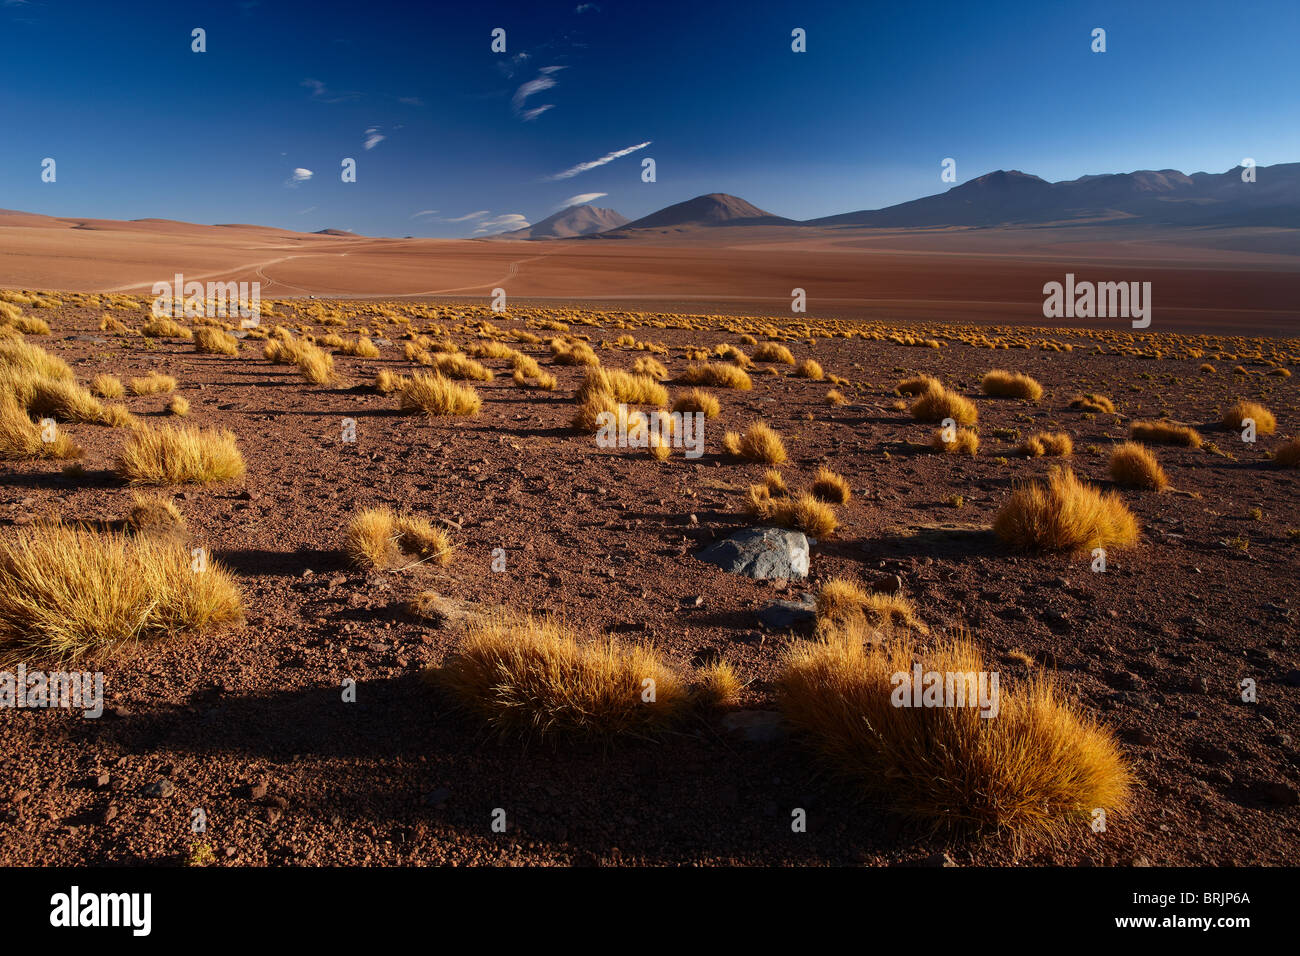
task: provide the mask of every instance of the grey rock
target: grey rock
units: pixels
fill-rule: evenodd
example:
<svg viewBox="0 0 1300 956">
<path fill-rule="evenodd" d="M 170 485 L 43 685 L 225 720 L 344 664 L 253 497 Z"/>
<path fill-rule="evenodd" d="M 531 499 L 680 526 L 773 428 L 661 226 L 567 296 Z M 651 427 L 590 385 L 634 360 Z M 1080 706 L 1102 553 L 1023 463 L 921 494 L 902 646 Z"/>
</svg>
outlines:
<svg viewBox="0 0 1300 956">
<path fill-rule="evenodd" d="M 157 780 L 141 787 L 140 792 L 142 796 L 157 798 L 169 798 L 174 794 L 176 789 L 174 783 L 166 777 L 162 777 Z"/>
<path fill-rule="evenodd" d="M 756 527 L 744 529 L 703 549 L 697 556 L 702 560 L 720 567 L 726 571 L 757 579 L 788 578 L 802 578 L 807 576 L 809 568 L 809 541 L 802 532 L 778 528 Z"/>
<path fill-rule="evenodd" d="M 802 599 L 798 601 L 777 601 L 758 611 L 758 617 L 762 624 L 774 630 L 786 630 L 812 624 L 816 618 L 816 609 L 814 601 L 810 599 Z"/>
</svg>

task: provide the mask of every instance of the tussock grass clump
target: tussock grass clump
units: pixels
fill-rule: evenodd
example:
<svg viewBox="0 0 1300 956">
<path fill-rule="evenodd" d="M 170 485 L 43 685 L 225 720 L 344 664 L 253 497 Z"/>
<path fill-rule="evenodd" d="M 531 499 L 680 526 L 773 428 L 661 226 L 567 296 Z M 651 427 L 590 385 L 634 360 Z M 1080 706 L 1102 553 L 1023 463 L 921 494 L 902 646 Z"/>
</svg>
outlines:
<svg viewBox="0 0 1300 956">
<path fill-rule="evenodd" d="M 1252 419 L 1255 423 L 1256 434 L 1267 435 L 1274 433 L 1276 429 L 1276 420 L 1272 412 L 1260 404 L 1239 399 L 1235 404 L 1224 410 L 1221 421 L 1226 428 L 1240 431 L 1246 418 Z"/>
<path fill-rule="evenodd" d="M 1201 434 L 1191 427 L 1167 421 L 1138 421 L 1130 424 L 1130 438 L 1146 443 L 1174 445 L 1193 448 L 1200 448 L 1203 440 Z"/>
<path fill-rule="evenodd" d="M 981 387 L 984 393 L 991 396 L 1023 399 L 1036 402 L 1041 398 L 1043 391 L 1042 386 L 1032 377 L 1022 373 L 1015 373 L 1004 370 L 992 370 L 982 378 Z"/>
<path fill-rule="evenodd" d="M 833 533 L 839 525 L 832 507 L 807 492 L 801 492 L 797 496 L 775 497 L 769 484 L 763 483 L 750 486 L 746 510 L 753 517 L 782 526 L 800 530 L 815 538 L 824 538 Z"/>
<path fill-rule="evenodd" d="M 974 403 L 957 393 L 940 386 L 927 388 L 911 406 L 910 412 L 916 420 L 926 422 L 940 422 L 950 417 L 959 426 L 973 427 L 978 421 L 978 412 Z"/>
<path fill-rule="evenodd" d="M 175 534 L 183 531 L 186 525 L 185 518 L 172 498 L 154 494 L 142 494 L 137 492 L 132 494 L 132 507 L 126 519 L 126 525 L 138 534 Z"/>
<path fill-rule="evenodd" d="M 868 592 L 852 580 L 837 577 L 827 581 L 818 592 L 816 599 L 818 625 L 824 629 L 851 623 L 858 618 L 874 626 L 893 626 L 925 631 L 925 627 L 917 618 L 914 604 L 903 595 Z"/>
<path fill-rule="evenodd" d="M 171 376 L 159 373 L 151 373 L 145 376 L 132 378 L 129 383 L 129 389 L 132 395 L 141 396 L 163 393 L 168 393 L 175 390 L 178 384 L 177 380 Z"/>
<path fill-rule="evenodd" d="M 118 399 L 125 396 L 125 387 L 119 378 L 110 374 L 101 373 L 93 378 L 90 385 L 90 391 L 98 397 L 106 399 Z"/>
<path fill-rule="evenodd" d="M 416 372 L 400 388 L 400 404 L 403 409 L 422 412 L 430 417 L 445 416 L 478 415 L 482 402 L 480 396 L 472 387 L 459 385 L 437 374 L 429 374 Z"/>
<path fill-rule="evenodd" d="M 895 387 L 900 394 L 913 396 L 920 395 L 933 389 L 943 389 L 942 383 L 938 379 L 928 375 L 921 374 L 907 379 L 900 380 Z"/>
<path fill-rule="evenodd" d="M 829 405 L 836 406 L 842 406 L 848 404 L 848 399 L 837 389 L 829 389 L 824 399 Z"/>
<path fill-rule="evenodd" d="M 1300 437 L 1296 437 L 1282 445 L 1274 452 L 1273 459 L 1274 463 L 1281 467 L 1293 468 L 1300 467 Z"/>
<path fill-rule="evenodd" d="M 450 378 L 464 380 L 471 380 L 487 382 L 493 380 L 494 373 L 480 363 L 461 354 L 439 353 L 433 357 L 433 366 L 439 373 Z"/>
<path fill-rule="evenodd" d="M 345 534 L 345 550 L 354 565 L 371 570 L 403 569 L 428 562 L 444 566 L 451 562 L 453 555 L 451 539 L 447 532 L 419 516 L 407 513 L 395 514 L 389 508 L 368 508 L 357 514 L 350 523 Z"/>
<path fill-rule="evenodd" d="M 403 388 L 410 383 L 410 378 L 386 369 L 381 369 L 376 375 L 373 386 L 380 394 L 390 394 Z"/>
<path fill-rule="evenodd" d="M 786 461 L 787 455 L 784 445 L 778 433 L 763 422 L 755 422 L 743 433 L 727 432 L 724 437 L 724 447 L 729 454 L 748 460 L 774 465 L 779 465 Z"/>
<path fill-rule="evenodd" d="M 560 339 L 552 339 L 549 345 L 553 355 L 555 363 L 559 365 L 596 367 L 600 365 L 600 358 L 589 345 L 581 341 L 566 342 Z"/>
<path fill-rule="evenodd" d="M 851 491 L 849 483 L 844 477 L 829 469 L 822 467 L 817 472 L 810 490 L 813 496 L 822 501 L 842 505 L 848 503 L 851 497 Z"/>
<path fill-rule="evenodd" d="M 1080 481 L 1069 468 L 1053 468 L 1045 482 L 1037 481 L 1018 488 L 998 512 L 993 527 L 998 537 L 1011 547 L 1022 550 L 1074 552 L 1096 548 L 1132 547 L 1138 540 L 1138 522 L 1115 492 L 1103 493 L 1094 486 Z"/>
<path fill-rule="evenodd" d="M 107 424 L 116 420 L 103 404 L 84 388 L 70 381 L 30 378 L 14 386 L 14 393 L 30 414 L 40 417 L 51 417 L 64 422 L 70 422 Z"/>
<path fill-rule="evenodd" d="M 632 374 L 644 376 L 660 381 L 668 378 L 669 374 L 667 368 L 659 361 L 649 356 L 644 356 L 637 359 L 632 366 Z"/>
<path fill-rule="evenodd" d="M 806 359 L 799 364 L 792 373 L 795 377 L 806 378 L 812 380 L 820 380 L 824 378 L 825 374 L 821 365 L 812 359 Z"/>
<path fill-rule="evenodd" d="M 56 427 L 51 429 L 32 421 L 24 409 L 10 395 L 0 390 L 0 459 L 14 461 L 46 458 L 60 460 L 74 459 L 81 456 L 82 451 L 66 433 Z"/>
<path fill-rule="evenodd" d="M 182 417 L 188 415 L 190 408 L 189 400 L 179 395 L 172 397 L 167 406 L 167 412 L 172 415 Z"/>
<path fill-rule="evenodd" d="M 1073 443 L 1069 434 L 1065 432 L 1038 432 L 1025 439 L 1019 448 L 1020 453 L 1028 457 L 1067 457 L 1073 455 Z"/>
<path fill-rule="evenodd" d="M 704 414 L 706 419 L 713 419 L 719 415 L 721 411 L 720 401 L 710 393 L 697 388 L 678 397 L 672 405 L 672 412 L 700 412 Z"/>
<path fill-rule="evenodd" d="M 954 676 L 955 690 L 970 691 L 976 705 L 931 707 L 894 705 L 910 687 L 894 675 L 913 675 L 914 647 L 902 636 L 868 643 L 860 625 L 837 630 L 824 640 L 800 642 L 790 649 L 779 684 L 780 706 L 788 721 L 808 738 L 842 775 L 902 815 L 946 832 L 981 832 L 1008 837 L 1016 844 L 1058 839 L 1087 823 L 1095 807 L 1121 811 L 1127 806 L 1131 777 L 1113 734 L 1064 697 L 1053 681 L 1039 673 L 1013 688 L 998 687 L 996 718 L 982 717 L 975 688 L 967 678 L 990 672 L 976 646 L 962 634 L 935 642 L 922 657 L 923 672 Z"/>
<path fill-rule="evenodd" d="M 1095 393 L 1087 393 L 1076 397 L 1070 403 L 1071 408 L 1098 413 L 1113 414 L 1115 410 L 1113 403 L 1108 397 Z"/>
<path fill-rule="evenodd" d="M 749 374 L 736 365 L 720 363 L 690 364 L 682 375 L 682 381 L 687 384 L 696 385 L 703 385 L 747 391 L 752 389 L 753 384 Z"/>
<path fill-rule="evenodd" d="M 72 382 L 75 378 L 71 369 L 63 360 L 47 352 L 43 349 L 19 339 L 0 340 L 0 369 L 17 376 Z"/>
<path fill-rule="evenodd" d="M 697 686 L 694 692 L 695 703 L 703 707 L 713 709 L 722 709 L 734 707 L 738 704 L 743 684 L 739 676 L 731 664 L 721 659 L 717 659 L 701 667 L 698 672 Z"/>
<path fill-rule="evenodd" d="M 576 400 L 580 403 L 593 393 L 604 392 L 614 397 L 618 403 L 664 406 L 668 399 L 667 390 L 655 380 L 645 375 L 633 374 L 618 369 L 593 368 L 588 371 L 576 394 Z"/>
<path fill-rule="evenodd" d="M 142 425 L 131 433 L 117 459 L 115 469 L 119 475 L 134 484 L 210 483 L 238 479 L 245 474 L 245 465 L 236 443 L 235 435 L 229 430 L 161 427 Z"/>
<path fill-rule="evenodd" d="M 518 617 L 500 612 L 471 623 L 465 639 L 449 659 L 431 675 L 435 683 L 502 737 L 545 738 L 563 736 L 609 740 L 620 737 L 650 737 L 662 733 L 689 712 L 692 701 L 687 686 L 648 646 L 620 644 L 611 638 L 582 642 L 574 630 L 549 618 Z"/>
<path fill-rule="evenodd" d="M 242 614 L 240 593 L 230 573 L 211 560 L 200 574 L 193 570 L 190 550 L 176 539 L 99 533 L 54 522 L 37 525 L 0 538 L 0 658 L 49 660 L 69 662 L 114 651 L 122 647 L 239 620 Z"/>
<path fill-rule="evenodd" d="M 194 333 L 189 329 L 180 325 L 169 317 L 153 317 L 141 327 L 140 334 L 145 337 L 152 338 L 178 338 L 189 341 L 194 337 Z"/>
<path fill-rule="evenodd" d="M 931 439 L 931 446 L 934 450 L 947 454 L 974 456 L 978 453 L 979 443 L 978 433 L 971 429 L 965 428 L 956 428 L 951 440 L 945 440 L 945 429 L 936 430 Z"/>
<path fill-rule="evenodd" d="M 754 349 L 752 356 L 753 361 L 778 363 L 793 366 L 797 363 L 789 348 L 774 342 L 765 342 Z"/>
<path fill-rule="evenodd" d="M 600 417 L 604 412 L 616 416 L 620 415 L 620 403 L 612 394 L 602 391 L 595 391 L 588 394 L 578 406 L 571 421 L 572 427 L 577 431 L 588 434 L 594 434 L 599 430 L 601 423 Z M 628 414 L 629 424 L 632 418 Z M 639 411 L 631 414 L 640 415 Z M 623 413 L 628 412 L 624 406 Z"/>
<path fill-rule="evenodd" d="M 1115 483 L 1124 486 L 1159 491 L 1165 490 L 1169 484 L 1167 476 L 1155 456 L 1141 444 L 1134 442 L 1126 442 L 1114 447 L 1109 464 L 1109 475 Z"/>
<path fill-rule="evenodd" d="M 767 489 L 770 495 L 778 497 L 788 495 L 789 491 L 787 484 L 781 473 L 775 469 L 768 469 L 762 477 L 762 483 Z"/>
<path fill-rule="evenodd" d="M 239 354 L 239 340 L 235 337 L 218 328 L 204 326 L 197 329 L 195 333 L 195 351 L 204 354 L 219 354 L 229 356 L 235 356 Z"/>
</svg>

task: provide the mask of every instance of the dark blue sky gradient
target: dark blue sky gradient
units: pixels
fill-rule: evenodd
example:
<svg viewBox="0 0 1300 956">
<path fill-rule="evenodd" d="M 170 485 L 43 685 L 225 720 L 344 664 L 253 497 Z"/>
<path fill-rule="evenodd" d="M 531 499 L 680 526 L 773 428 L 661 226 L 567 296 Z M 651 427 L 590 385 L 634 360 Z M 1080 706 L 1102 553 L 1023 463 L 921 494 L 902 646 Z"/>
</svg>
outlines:
<svg viewBox="0 0 1300 956">
<path fill-rule="evenodd" d="M 576 2 L 443 4 L 407 2 L 77 2 L 0 0 L 0 206 L 54 215 L 254 223 L 308 231 L 334 226 L 370 235 L 469 236 L 487 220 L 515 214 L 537 222 L 575 194 L 608 193 L 594 202 L 633 218 L 704 192 L 732 192 L 774 213 L 800 219 L 892 204 L 941 191 L 940 161 L 956 157 L 959 182 L 998 168 L 1017 168 L 1052 180 L 1142 168 L 1223 171 L 1249 156 L 1262 165 L 1300 160 L 1300 2 L 1265 0 L 1244 5 L 1202 2 L 893 4 L 603 2 L 579 14 Z M 556 86 L 525 98 L 523 109 L 554 105 L 529 122 L 511 105 L 518 87 L 554 65 Z M 649 139 L 651 147 L 558 183 L 545 177 Z M 507 29 L 508 55 L 489 52 L 491 29 Z M 47 155 L 58 162 L 58 182 L 40 182 L 40 162 Z M 358 183 L 339 182 L 340 160 L 357 158 Z M 209 52 L 190 53 L 190 30 L 205 27 Z M 792 28 L 808 30 L 808 53 L 790 52 Z M 1107 29 L 1108 53 L 1090 52 L 1090 31 Z M 657 160 L 658 182 L 640 182 L 641 158 Z M 308 182 L 286 186 L 295 167 L 314 171 Z M 367 151 L 362 139 L 372 127 L 386 138 Z M 486 210 L 488 215 L 458 223 L 438 221 Z"/>
</svg>

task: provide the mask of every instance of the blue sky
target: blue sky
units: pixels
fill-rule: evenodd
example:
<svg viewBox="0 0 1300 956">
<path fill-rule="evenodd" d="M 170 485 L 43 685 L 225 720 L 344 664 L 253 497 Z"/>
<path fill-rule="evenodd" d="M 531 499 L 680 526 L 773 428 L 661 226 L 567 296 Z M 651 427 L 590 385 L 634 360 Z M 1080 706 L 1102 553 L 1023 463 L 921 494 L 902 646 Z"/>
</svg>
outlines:
<svg viewBox="0 0 1300 956">
<path fill-rule="evenodd" d="M 942 191 L 940 162 L 953 156 L 959 182 L 998 168 L 1017 168 L 1051 180 L 1143 168 L 1224 171 L 1248 156 L 1263 165 L 1300 160 L 1300 2 L 1285 0 L 1251 2 L 983 3 L 553 2 L 240 2 L 0 0 L 0 207 L 65 216 L 255 223 L 307 231 L 338 227 L 369 235 L 462 237 L 545 216 L 579 196 L 634 218 L 705 192 L 731 192 L 777 214 L 800 219 L 886 205 Z M 644 143 L 649 145 L 561 180 L 555 175 Z M 357 183 L 340 182 L 342 158 L 357 159 Z M 194 27 L 207 30 L 207 53 L 190 52 Z M 506 54 L 491 53 L 491 30 L 506 29 Z M 791 52 L 791 30 L 807 30 L 807 53 Z M 57 182 L 40 182 L 44 157 L 57 160 Z M 1089 50 L 1094 27 L 1107 30 L 1107 52 Z M 657 183 L 641 182 L 642 158 L 656 160 Z M 313 172 L 295 184 L 295 169 Z"/>
</svg>

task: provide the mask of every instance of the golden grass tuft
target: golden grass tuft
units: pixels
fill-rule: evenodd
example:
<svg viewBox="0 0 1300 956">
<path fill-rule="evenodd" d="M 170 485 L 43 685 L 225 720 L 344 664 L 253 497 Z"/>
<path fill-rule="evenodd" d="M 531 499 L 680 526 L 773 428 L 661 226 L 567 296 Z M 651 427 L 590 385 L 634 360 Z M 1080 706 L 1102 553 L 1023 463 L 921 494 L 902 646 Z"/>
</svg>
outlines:
<svg viewBox="0 0 1300 956">
<path fill-rule="evenodd" d="M 128 388 L 132 395 L 141 396 L 163 393 L 168 393 L 175 390 L 178 384 L 174 377 L 159 373 L 151 373 L 147 375 L 130 379 Z"/>
<path fill-rule="evenodd" d="M 182 417 L 188 415 L 190 408 L 190 402 L 185 398 L 179 395 L 172 397 L 167 407 L 167 412 L 172 415 Z"/>
<path fill-rule="evenodd" d="M 180 325 L 172 319 L 165 317 L 153 317 L 139 329 L 142 336 L 150 338 L 179 338 L 185 340 L 191 340 L 195 335 L 191 330 Z"/>
<path fill-rule="evenodd" d="M 1221 421 L 1226 428 L 1237 430 L 1242 429 L 1244 420 L 1248 418 L 1254 420 L 1257 435 L 1268 435 L 1274 433 L 1276 429 L 1276 420 L 1273 414 L 1267 408 L 1260 404 L 1239 399 L 1235 404 L 1224 410 Z"/>
<path fill-rule="evenodd" d="M 659 361 L 649 356 L 644 356 L 637 359 L 634 363 L 632 369 L 633 374 L 645 376 L 658 381 L 667 379 L 669 375 L 667 368 Z"/>
<path fill-rule="evenodd" d="M 404 569 L 420 564 L 431 562 L 444 566 L 451 562 L 453 555 L 451 539 L 447 532 L 419 516 L 407 513 L 396 514 L 386 507 L 364 509 L 353 518 L 345 533 L 345 550 L 353 565 L 370 570 Z"/>
<path fill-rule="evenodd" d="M 0 390 L 0 460 L 32 460 L 44 458 L 60 460 L 74 459 L 81 456 L 82 451 L 67 434 L 56 426 L 43 426 L 31 420 L 25 410 L 11 395 Z"/>
<path fill-rule="evenodd" d="M 813 496 L 820 500 L 828 503 L 841 505 L 847 504 L 851 497 L 850 483 L 841 475 L 825 467 L 821 467 L 816 474 L 810 490 Z"/>
<path fill-rule="evenodd" d="M 238 356 L 240 344 L 237 338 L 218 328 L 204 326 L 197 329 L 194 334 L 195 338 L 195 351 L 204 354 L 217 354 L 229 356 Z"/>
<path fill-rule="evenodd" d="M 867 643 L 860 625 L 837 630 L 821 641 L 798 643 L 789 649 L 779 685 L 780 707 L 792 726 L 807 737 L 839 773 L 901 815 L 950 833 L 979 832 L 1007 837 L 1015 844 L 1059 839 L 1087 824 L 1095 807 L 1119 812 L 1127 807 L 1131 778 L 1114 735 L 1064 696 L 1054 682 L 1039 673 L 1012 688 L 998 686 L 996 718 L 982 717 L 978 706 L 896 706 L 913 671 L 914 649 L 904 637 Z M 962 634 L 935 642 L 923 656 L 923 670 L 944 675 L 977 675 L 989 672 L 977 647 Z"/>
<path fill-rule="evenodd" d="M 788 495 L 789 490 L 784 478 L 780 472 L 775 469 L 769 469 L 764 474 L 762 478 L 762 483 L 767 489 L 770 495 L 778 497 Z"/>
<path fill-rule="evenodd" d="M 837 389 L 830 389 L 826 394 L 825 399 L 826 403 L 833 406 L 842 406 L 848 404 L 848 399 Z"/>
<path fill-rule="evenodd" d="M 974 403 L 957 393 L 940 386 L 929 387 L 912 405 L 910 411 L 915 420 L 926 422 L 941 422 L 945 419 L 951 418 L 957 425 L 969 427 L 974 426 L 978 419 L 978 411 Z"/>
<path fill-rule="evenodd" d="M 722 363 L 690 364 L 683 374 L 681 380 L 687 384 L 696 385 L 703 385 L 747 391 L 752 389 L 753 383 L 747 372 L 735 365 Z"/>
<path fill-rule="evenodd" d="M 137 492 L 132 494 L 132 507 L 126 519 L 126 525 L 139 534 L 173 534 L 183 531 L 186 525 L 185 518 L 172 498 L 154 494 L 142 494 Z"/>
<path fill-rule="evenodd" d="M 821 380 L 826 376 L 821 365 L 814 360 L 810 359 L 806 359 L 795 368 L 792 374 L 796 377 L 805 378 L 812 380 Z"/>
<path fill-rule="evenodd" d="M 386 369 L 381 369 L 376 375 L 373 386 L 380 394 L 390 394 L 403 388 L 410 383 L 410 378 Z"/>
<path fill-rule="evenodd" d="M 1027 438 L 1019 447 L 1020 454 L 1030 457 L 1067 457 L 1073 455 L 1073 443 L 1069 434 L 1065 432 L 1038 432 Z"/>
<path fill-rule="evenodd" d="M 928 375 L 921 374 L 907 379 L 900 380 L 895 387 L 900 394 L 914 396 L 923 394 L 933 389 L 942 389 L 942 384 L 938 379 Z"/>
<path fill-rule="evenodd" d="M 593 393 L 603 392 L 613 396 L 616 402 L 660 406 L 667 405 L 668 391 L 651 377 L 639 374 L 632 374 L 618 369 L 592 368 L 587 373 L 574 398 L 581 404 Z"/>
<path fill-rule="evenodd" d="M 431 676 L 435 683 L 500 736 L 543 739 L 561 736 L 610 740 L 620 737 L 653 737 L 665 731 L 690 711 L 691 698 L 686 684 L 649 648 L 639 645 L 623 646 L 611 638 L 583 642 L 575 631 L 552 619 L 496 613 L 472 623 L 461 645 Z"/>
<path fill-rule="evenodd" d="M 701 667 L 698 672 L 697 683 L 694 694 L 695 702 L 704 708 L 721 709 L 735 707 L 738 703 L 743 684 L 732 665 L 720 658 Z"/>
<path fill-rule="evenodd" d="M 946 454 L 976 456 L 979 446 L 979 438 L 978 433 L 971 429 L 963 428 L 956 428 L 951 440 L 945 440 L 945 429 L 936 430 L 931 439 L 931 447 L 935 450 Z"/>
<path fill-rule="evenodd" d="M 753 361 L 780 363 L 791 366 L 795 365 L 796 361 L 788 348 L 778 343 L 766 342 L 754 349 L 752 356 Z"/>
<path fill-rule="evenodd" d="M 1203 440 L 1199 432 L 1191 427 L 1167 421 L 1138 421 L 1130 423 L 1130 438 L 1146 443 L 1174 445 L 1193 448 L 1200 448 Z"/>
<path fill-rule="evenodd" d="M 927 630 L 917 617 L 914 604 L 903 595 L 868 592 L 849 579 L 837 577 L 827 580 L 817 594 L 816 604 L 819 627 L 825 629 L 846 625 L 859 618 L 872 626 L 902 627 L 922 631 Z"/>
<path fill-rule="evenodd" d="M 1115 410 L 1113 403 L 1108 397 L 1095 393 L 1087 393 L 1075 397 L 1070 404 L 1071 408 L 1098 413 L 1113 414 Z"/>
<path fill-rule="evenodd" d="M 1043 391 L 1042 386 L 1032 377 L 1022 373 L 1015 373 L 1004 370 L 992 370 L 982 378 L 981 387 L 984 393 L 991 396 L 1023 399 L 1036 402 L 1041 398 Z"/>
<path fill-rule="evenodd" d="M 121 380 L 111 374 L 101 373 L 93 378 L 90 385 L 90 391 L 98 397 L 106 399 L 118 399 L 124 397 L 126 389 Z"/>
<path fill-rule="evenodd" d="M 1136 544 L 1138 537 L 1138 522 L 1115 492 L 1103 493 L 1094 486 L 1080 481 L 1069 468 L 1052 468 L 1045 482 L 1036 481 L 1016 489 L 997 514 L 993 527 L 998 537 L 1011 547 L 1022 550 L 1074 552 L 1096 548 L 1130 547 Z"/>
<path fill-rule="evenodd" d="M 755 422 L 742 434 L 734 432 L 727 432 L 724 437 L 724 447 L 729 454 L 748 460 L 774 465 L 783 464 L 787 458 L 786 450 L 779 434 L 763 422 Z"/>
<path fill-rule="evenodd" d="M 685 413 L 692 412 L 702 412 L 706 419 L 712 419 L 718 416 L 721 411 L 720 401 L 710 393 L 700 389 L 696 388 L 679 396 L 672 405 L 672 411 Z"/>
<path fill-rule="evenodd" d="M 1154 455 L 1141 444 L 1134 442 L 1126 442 L 1116 446 L 1112 452 L 1109 464 L 1109 475 L 1116 484 L 1124 486 L 1159 491 L 1165 490 L 1169 486 L 1169 481 L 1163 469 Z"/>
<path fill-rule="evenodd" d="M 430 417 L 447 416 L 478 415 L 482 402 L 480 396 L 472 387 L 459 385 L 439 375 L 416 372 L 400 387 L 400 404 L 403 409 L 422 412 Z"/>
<path fill-rule="evenodd" d="M 792 497 L 774 497 L 770 486 L 765 483 L 750 486 L 746 508 L 747 512 L 758 519 L 786 527 L 798 529 L 815 538 L 825 538 L 834 532 L 839 525 L 833 509 L 830 505 L 817 499 L 810 493 L 804 492 Z"/>
<path fill-rule="evenodd" d="M 228 430 L 161 427 L 141 425 L 130 434 L 116 461 L 115 469 L 119 475 L 134 484 L 210 483 L 238 479 L 245 474 L 245 465 L 237 446 L 234 434 Z"/>
<path fill-rule="evenodd" d="M 1300 467 L 1300 435 L 1283 444 L 1274 452 L 1273 459 L 1274 463 L 1281 467 L 1291 468 Z"/>
<path fill-rule="evenodd" d="M 54 522 L 40 524 L 0 539 L 0 657 L 70 662 L 111 652 L 123 647 L 239 620 L 242 616 L 240 593 L 231 575 L 216 562 L 207 561 L 201 572 L 195 569 L 189 548 L 173 538 L 103 534 Z"/>
</svg>

